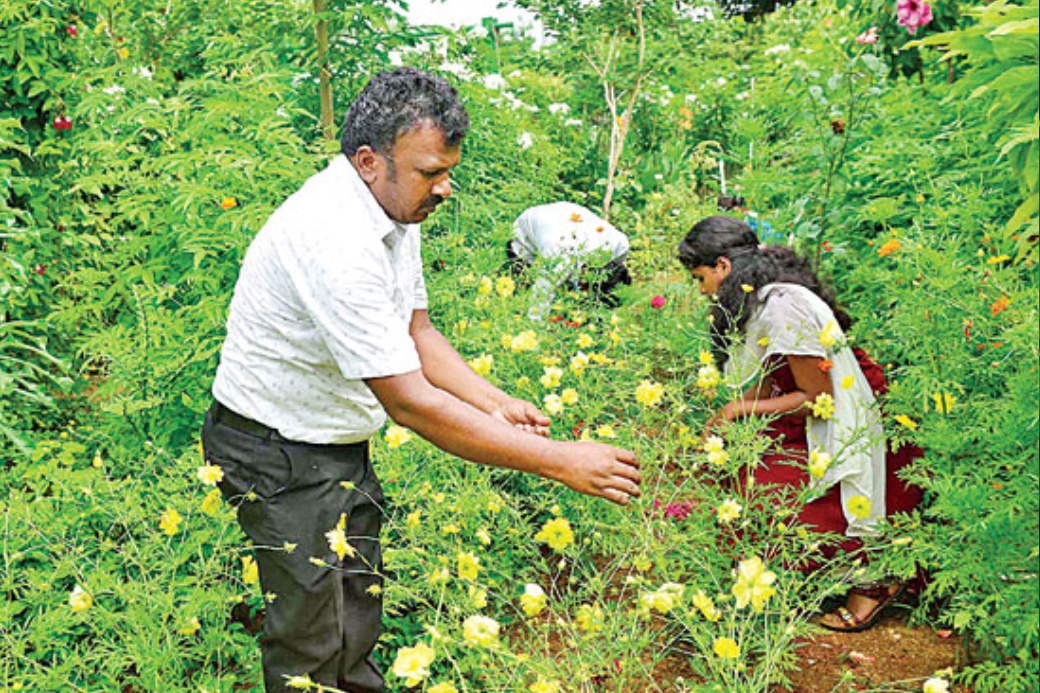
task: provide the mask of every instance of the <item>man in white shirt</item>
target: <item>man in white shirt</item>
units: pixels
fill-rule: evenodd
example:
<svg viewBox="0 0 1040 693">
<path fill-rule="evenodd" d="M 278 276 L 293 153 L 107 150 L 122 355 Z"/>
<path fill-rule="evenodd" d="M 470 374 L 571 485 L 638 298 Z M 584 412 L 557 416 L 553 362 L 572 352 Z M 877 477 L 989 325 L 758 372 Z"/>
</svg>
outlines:
<svg viewBox="0 0 1040 693">
<path fill-rule="evenodd" d="M 382 676 L 370 657 L 379 633 L 381 568 L 379 539 L 382 493 L 369 459 L 367 442 L 388 416 L 451 453 L 473 461 L 525 471 L 560 481 L 575 490 L 623 504 L 640 493 L 638 465 L 632 452 L 606 445 L 552 441 L 546 436 L 550 421 L 533 404 L 509 396 L 475 373 L 430 322 L 421 265 L 418 225 L 451 193 L 450 171 L 459 161 L 468 118 L 456 92 L 447 82 L 409 67 L 375 76 L 352 105 L 346 119 L 341 155 L 310 179 L 271 216 L 248 250 L 229 311 L 228 332 L 213 389 L 216 402 L 207 417 L 202 436 L 207 458 L 224 470 L 221 490 L 238 508 L 240 523 L 257 551 L 261 588 L 267 600 L 262 648 L 266 691 L 287 691 L 290 676 L 309 676 L 315 683 L 361 693 L 383 690 Z"/>
<path fill-rule="evenodd" d="M 629 247 L 628 237 L 614 226 L 586 208 L 570 202 L 558 202 L 528 208 L 514 222 L 513 237 L 507 244 L 507 257 L 515 269 L 529 272 L 534 279 L 529 317 L 536 319 L 543 317 L 554 298 L 556 289 L 567 284 L 578 290 L 587 292 L 592 298 L 610 306 L 617 305 L 619 299 L 611 293 L 618 284 L 631 284 L 631 278 L 625 264 Z"/>
</svg>

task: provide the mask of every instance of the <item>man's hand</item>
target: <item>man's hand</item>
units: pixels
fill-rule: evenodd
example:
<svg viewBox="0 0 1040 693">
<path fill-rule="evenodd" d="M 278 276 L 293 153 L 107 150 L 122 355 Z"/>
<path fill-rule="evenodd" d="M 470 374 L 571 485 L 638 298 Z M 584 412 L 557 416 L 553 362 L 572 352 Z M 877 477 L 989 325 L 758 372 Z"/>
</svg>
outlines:
<svg viewBox="0 0 1040 693">
<path fill-rule="evenodd" d="M 638 461 L 633 453 L 627 450 L 603 444 L 590 442 L 570 442 L 561 444 L 566 446 L 566 463 L 561 472 L 557 474 L 557 479 L 573 490 L 590 495 L 605 498 L 623 506 L 628 504 L 630 499 L 642 495 L 639 486 L 641 478 Z"/>
<path fill-rule="evenodd" d="M 548 437 L 551 420 L 530 402 L 516 398 L 509 398 L 506 402 L 490 412 L 492 417 L 528 432 L 543 436 Z"/>
</svg>

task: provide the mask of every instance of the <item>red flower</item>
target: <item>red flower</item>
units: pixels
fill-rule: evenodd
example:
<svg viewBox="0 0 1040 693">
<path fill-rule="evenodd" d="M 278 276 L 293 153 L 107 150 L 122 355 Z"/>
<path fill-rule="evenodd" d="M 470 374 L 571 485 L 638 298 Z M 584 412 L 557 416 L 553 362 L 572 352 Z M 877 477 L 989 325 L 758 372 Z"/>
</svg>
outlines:
<svg viewBox="0 0 1040 693">
<path fill-rule="evenodd" d="M 845 121 L 842 119 L 832 119 L 830 125 L 833 133 L 839 135 L 844 134 L 845 130 Z"/>
<path fill-rule="evenodd" d="M 41 276 L 45 274 L 46 270 L 46 264 L 39 264 L 34 267 L 33 270 L 36 274 Z"/>
<path fill-rule="evenodd" d="M 661 309 L 666 304 L 667 300 L 665 296 L 661 295 L 655 295 L 651 300 L 650 304 L 651 308 L 655 309 Z"/>
<path fill-rule="evenodd" d="M 553 323 L 557 323 L 562 321 L 564 320 L 564 316 L 560 315 L 555 315 L 549 318 L 549 322 Z"/>
<path fill-rule="evenodd" d="M 66 27 L 66 31 L 69 36 L 74 38 L 78 36 L 78 30 L 77 25 L 71 24 Z"/>
<path fill-rule="evenodd" d="M 831 252 L 834 250 L 834 246 L 828 241 L 823 241 L 821 244 L 821 249 L 825 252 Z"/>
<path fill-rule="evenodd" d="M 72 126 L 72 121 L 63 115 L 58 115 L 52 121 L 52 127 L 57 131 L 63 131 L 71 130 Z"/>
</svg>

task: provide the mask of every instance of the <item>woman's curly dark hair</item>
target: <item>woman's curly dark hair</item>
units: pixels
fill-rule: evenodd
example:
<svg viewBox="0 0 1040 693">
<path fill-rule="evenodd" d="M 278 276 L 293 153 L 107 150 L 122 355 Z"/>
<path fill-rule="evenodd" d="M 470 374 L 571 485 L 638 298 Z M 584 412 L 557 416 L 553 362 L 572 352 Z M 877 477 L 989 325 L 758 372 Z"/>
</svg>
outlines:
<svg viewBox="0 0 1040 693">
<path fill-rule="evenodd" d="M 711 216 L 696 223 L 677 248 L 680 263 L 690 270 L 700 266 L 714 267 L 720 257 L 728 258 L 732 266 L 731 272 L 719 286 L 711 313 L 711 328 L 712 348 L 720 362 L 725 363 L 734 334 L 744 332 L 748 320 L 759 303 L 757 291 L 744 291 L 744 285 L 758 289 L 768 284 L 781 282 L 801 285 L 811 290 L 829 306 L 843 329 L 848 330 L 852 320 L 837 304 L 832 290 L 813 272 L 807 259 L 786 247 L 762 247 L 754 230 L 744 222 L 725 216 Z"/>
</svg>

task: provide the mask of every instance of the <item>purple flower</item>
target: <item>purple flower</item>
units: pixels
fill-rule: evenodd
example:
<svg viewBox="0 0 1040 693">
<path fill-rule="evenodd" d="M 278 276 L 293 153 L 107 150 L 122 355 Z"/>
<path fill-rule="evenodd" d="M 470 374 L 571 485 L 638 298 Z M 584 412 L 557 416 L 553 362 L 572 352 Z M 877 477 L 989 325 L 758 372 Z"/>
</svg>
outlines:
<svg viewBox="0 0 1040 693">
<path fill-rule="evenodd" d="M 930 23 L 933 19 L 932 11 L 929 3 L 923 0 L 898 0 L 897 10 L 898 24 L 905 27 L 910 35 L 914 35 L 917 29 Z"/>
</svg>

